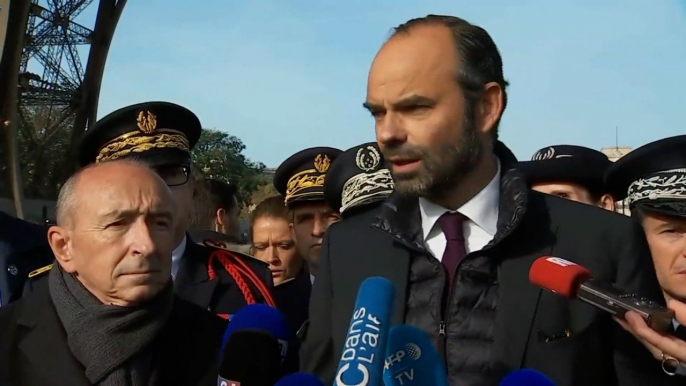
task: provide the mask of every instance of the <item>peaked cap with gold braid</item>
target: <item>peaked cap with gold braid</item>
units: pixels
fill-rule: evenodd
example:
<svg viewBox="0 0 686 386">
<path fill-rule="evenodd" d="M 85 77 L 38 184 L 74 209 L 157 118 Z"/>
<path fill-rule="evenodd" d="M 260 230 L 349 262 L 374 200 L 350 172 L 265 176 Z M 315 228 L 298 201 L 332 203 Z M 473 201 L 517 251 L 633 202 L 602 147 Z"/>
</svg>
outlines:
<svg viewBox="0 0 686 386">
<path fill-rule="evenodd" d="M 131 157 L 160 160 L 156 163 L 190 163 L 190 152 L 199 139 L 201 132 L 201 125 L 199 120 L 193 112 L 181 106 L 167 102 L 147 102 L 125 107 L 111 113 L 99 120 L 84 134 L 79 148 L 78 161 L 81 166 L 85 166 L 89 164 Z"/>
<path fill-rule="evenodd" d="M 274 185 L 276 189 L 285 199 L 285 203 L 289 206 L 293 203 L 307 201 L 324 201 L 324 182 L 328 171 L 332 163 L 342 152 L 341 150 L 329 147 L 315 147 L 300 151 L 287 159 L 278 167 L 274 175 Z"/>
</svg>

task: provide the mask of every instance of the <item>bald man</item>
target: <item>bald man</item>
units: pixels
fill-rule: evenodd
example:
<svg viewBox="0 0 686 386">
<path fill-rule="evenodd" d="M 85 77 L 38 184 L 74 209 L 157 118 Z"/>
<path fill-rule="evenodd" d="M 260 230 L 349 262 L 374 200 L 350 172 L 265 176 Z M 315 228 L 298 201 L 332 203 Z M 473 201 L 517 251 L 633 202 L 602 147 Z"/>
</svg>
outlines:
<svg viewBox="0 0 686 386">
<path fill-rule="evenodd" d="M 171 254 L 174 247 L 175 208 L 170 190 L 159 176 L 145 165 L 130 161 L 113 161 L 86 168 L 71 177 L 61 189 L 57 203 L 57 224 L 48 230 L 48 239 L 57 262 L 39 279 L 42 283 L 24 298 L 0 311 L 0 384 L 24 385 L 55 384 L 81 385 L 86 384 L 134 384 L 212 385 L 216 383 L 216 358 L 226 322 L 199 307 L 175 297 L 171 280 Z"/>
</svg>

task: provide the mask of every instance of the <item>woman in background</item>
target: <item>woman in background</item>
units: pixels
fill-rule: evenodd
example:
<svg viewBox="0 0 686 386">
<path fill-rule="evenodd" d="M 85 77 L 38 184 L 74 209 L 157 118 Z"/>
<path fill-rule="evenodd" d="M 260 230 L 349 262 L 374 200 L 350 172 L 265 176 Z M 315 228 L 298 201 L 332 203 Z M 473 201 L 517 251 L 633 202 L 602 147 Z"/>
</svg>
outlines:
<svg viewBox="0 0 686 386">
<path fill-rule="evenodd" d="M 309 300 L 311 289 L 311 282 L 303 258 L 299 255 L 294 233 L 292 228 L 290 214 L 282 196 L 274 196 L 266 199 L 257 205 L 251 214 L 250 221 L 250 235 L 252 246 L 253 256 L 268 263 L 274 279 L 274 286 L 273 295 L 278 308 L 289 322 L 296 336 L 308 319 Z M 299 340 L 297 339 L 289 345 L 288 354 L 283 366 L 286 373 L 298 371 L 299 365 L 298 353 L 299 349 Z"/>
</svg>

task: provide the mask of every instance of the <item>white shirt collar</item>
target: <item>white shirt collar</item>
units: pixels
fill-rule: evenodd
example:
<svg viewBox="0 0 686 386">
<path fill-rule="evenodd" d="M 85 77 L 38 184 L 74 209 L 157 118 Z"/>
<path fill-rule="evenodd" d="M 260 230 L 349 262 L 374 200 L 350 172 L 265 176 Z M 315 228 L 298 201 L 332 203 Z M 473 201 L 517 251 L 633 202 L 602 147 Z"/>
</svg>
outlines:
<svg viewBox="0 0 686 386">
<path fill-rule="evenodd" d="M 468 218 L 471 221 L 490 235 L 495 236 L 497 229 L 497 222 L 499 210 L 500 188 L 500 163 L 498 160 L 497 172 L 491 181 L 478 193 L 461 207 L 457 211 Z M 422 223 L 424 241 L 428 238 L 429 234 L 440 217 L 449 210 L 420 197 L 419 204 Z"/>
<path fill-rule="evenodd" d="M 171 270 L 172 278 L 176 278 L 179 268 L 182 256 L 184 254 L 187 242 L 187 236 L 184 235 L 184 237 L 180 244 L 172 251 L 172 266 Z"/>
<path fill-rule="evenodd" d="M 311 284 L 313 284 L 315 279 L 315 276 L 311 274 L 310 273 L 310 278 Z"/>
</svg>

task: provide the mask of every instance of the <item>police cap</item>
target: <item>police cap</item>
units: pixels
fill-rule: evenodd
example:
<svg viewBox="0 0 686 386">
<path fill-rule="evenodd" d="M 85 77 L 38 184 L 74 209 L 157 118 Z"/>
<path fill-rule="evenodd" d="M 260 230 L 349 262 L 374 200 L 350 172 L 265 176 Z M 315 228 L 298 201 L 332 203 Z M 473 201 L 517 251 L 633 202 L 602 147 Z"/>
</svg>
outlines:
<svg viewBox="0 0 686 386">
<path fill-rule="evenodd" d="M 190 164 L 190 152 L 199 139 L 201 132 L 201 125 L 197 116 L 189 110 L 181 106 L 167 102 L 147 102 L 122 108 L 111 113 L 96 122 L 93 127 L 86 131 L 79 146 L 78 161 L 81 166 L 85 166 L 89 164 L 131 157 L 143 159 L 153 164 Z"/>
<path fill-rule="evenodd" d="M 562 183 L 575 183 L 594 193 L 606 194 L 607 190 L 604 183 L 604 177 L 605 173 L 612 163 L 605 154 L 599 151 L 585 147 L 572 145 L 556 145 L 543 148 L 534 153 L 530 161 L 522 161 L 518 163 L 518 168 L 523 174 L 528 184 L 561 182 Z"/>
<path fill-rule="evenodd" d="M 394 191 L 394 183 L 389 170 L 385 167 L 383 158 L 376 142 L 369 142 L 349 149 L 339 155 L 333 163 L 326 178 L 324 192 L 326 201 L 331 208 L 339 211 L 342 215 L 350 209 L 386 199 Z"/>
<path fill-rule="evenodd" d="M 289 206 L 296 202 L 311 201 L 324 201 L 324 182 L 332 162 L 343 152 L 341 150 L 329 147 L 315 147 L 303 150 L 293 155 L 284 161 L 277 169 L 274 176 L 273 182 L 276 189 L 285 199 L 285 203 Z"/>
<path fill-rule="evenodd" d="M 686 135 L 682 135 L 663 139 L 647 144 L 632 151 L 614 163 L 609 169 L 606 176 L 606 182 L 619 199 L 627 199 L 630 208 L 638 207 L 671 215 L 686 217 Z"/>
</svg>

